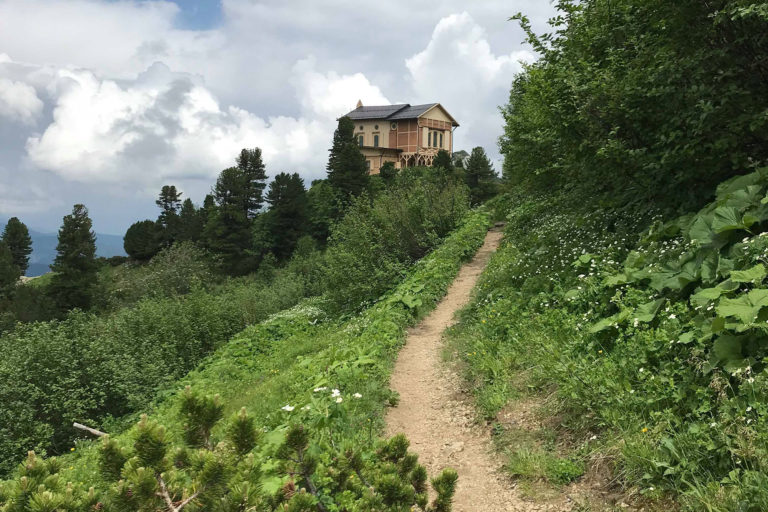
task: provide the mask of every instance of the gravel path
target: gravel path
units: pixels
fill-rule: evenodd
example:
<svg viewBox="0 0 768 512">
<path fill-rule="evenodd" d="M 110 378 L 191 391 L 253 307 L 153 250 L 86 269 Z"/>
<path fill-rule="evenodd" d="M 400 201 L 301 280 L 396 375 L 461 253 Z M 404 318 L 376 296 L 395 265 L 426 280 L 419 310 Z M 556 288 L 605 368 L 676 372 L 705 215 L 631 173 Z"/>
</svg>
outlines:
<svg viewBox="0 0 768 512">
<path fill-rule="evenodd" d="M 400 353 L 391 380 L 391 387 L 401 395 L 398 407 L 391 409 L 387 416 L 387 436 L 404 432 L 411 441 L 411 446 L 432 476 L 446 467 L 451 467 L 458 471 L 459 477 L 453 512 L 497 511 L 504 512 L 547 510 L 534 504 L 522 501 L 514 490 L 512 482 L 498 471 L 503 463 L 494 455 L 487 430 L 475 424 L 472 402 L 462 398 L 460 377 L 441 364 L 442 332 L 452 324 L 455 312 L 468 303 L 473 287 L 502 238 L 501 230 L 496 229 L 489 232 L 484 244 L 473 259 L 462 267 L 458 276 L 437 308 L 417 326 L 409 331 L 406 345 Z"/>
</svg>

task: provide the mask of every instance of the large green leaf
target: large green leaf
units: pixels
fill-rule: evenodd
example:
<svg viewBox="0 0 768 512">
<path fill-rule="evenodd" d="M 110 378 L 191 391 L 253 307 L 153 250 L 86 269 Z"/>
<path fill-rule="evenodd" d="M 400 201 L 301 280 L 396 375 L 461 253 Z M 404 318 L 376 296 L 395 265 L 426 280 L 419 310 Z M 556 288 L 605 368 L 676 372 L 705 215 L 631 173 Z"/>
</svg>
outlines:
<svg viewBox="0 0 768 512">
<path fill-rule="evenodd" d="M 713 352 L 718 362 L 723 362 L 743 359 L 742 354 L 742 344 L 743 336 L 727 335 L 723 335 L 716 340 L 713 346 Z"/>
<path fill-rule="evenodd" d="M 739 212 L 735 207 L 729 206 L 721 206 L 715 209 L 711 228 L 715 233 L 719 233 L 744 228 Z"/>
<path fill-rule="evenodd" d="M 698 216 L 693 222 L 689 230 L 688 235 L 691 240 L 695 242 L 699 242 L 701 244 L 710 244 L 713 240 L 715 234 L 709 224 L 704 218 L 703 216 Z"/>
<path fill-rule="evenodd" d="M 758 264 L 746 270 L 733 270 L 730 275 L 730 279 L 734 282 L 739 283 L 756 283 L 760 282 L 765 278 L 767 274 L 765 266 L 762 264 Z"/>
<path fill-rule="evenodd" d="M 700 307 L 706 305 L 710 302 L 719 298 L 725 292 L 721 288 L 715 287 L 710 288 L 706 288 L 699 291 L 690 297 L 690 301 L 692 305 Z"/>
<path fill-rule="evenodd" d="M 727 298 L 722 298 L 716 308 L 718 315 L 725 317 L 737 317 L 742 323 L 747 324 L 753 323 L 762 308 L 768 305 L 768 290 L 764 289 L 754 289 L 733 299 Z"/>
<path fill-rule="evenodd" d="M 651 322 L 655 317 L 660 307 L 664 303 L 665 299 L 662 298 L 654 301 L 643 304 L 635 310 L 634 317 L 641 322 Z"/>
</svg>

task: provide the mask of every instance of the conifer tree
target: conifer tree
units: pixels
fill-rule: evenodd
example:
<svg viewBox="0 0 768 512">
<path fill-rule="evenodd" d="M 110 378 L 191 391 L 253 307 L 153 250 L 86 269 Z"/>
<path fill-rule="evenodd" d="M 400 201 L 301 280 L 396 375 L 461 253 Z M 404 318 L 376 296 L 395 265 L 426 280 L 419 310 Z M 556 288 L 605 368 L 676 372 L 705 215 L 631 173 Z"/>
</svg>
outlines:
<svg viewBox="0 0 768 512">
<path fill-rule="evenodd" d="M 162 246 L 162 229 L 156 221 L 148 220 L 133 223 L 128 229 L 124 237 L 124 251 L 132 258 L 138 260 L 149 260 L 159 252 Z"/>
<path fill-rule="evenodd" d="M 303 181 L 298 174 L 278 173 L 270 184 L 266 199 L 271 208 L 264 215 L 264 221 L 265 229 L 271 242 L 271 252 L 279 259 L 286 259 L 291 255 L 299 238 L 307 232 L 308 224 L 308 207 L 306 193 Z"/>
<path fill-rule="evenodd" d="M 188 197 L 182 204 L 179 215 L 179 231 L 176 240 L 183 241 L 199 242 L 201 238 L 204 225 L 203 213 L 201 209 L 197 209 Z"/>
<path fill-rule="evenodd" d="M 477 204 L 487 199 L 493 194 L 494 188 L 493 184 L 497 176 L 488 157 L 482 147 L 474 147 L 466 164 L 465 175 L 465 181 L 470 190 L 473 203 Z"/>
<path fill-rule="evenodd" d="M 328 182 L 341 193 L 342 200 L 348 204 L 352 197 L 360 195 L 367 189 L 369 177 L 364 158 L 354 137 L 354 123 L 350 118 L 345 116 L 340 119 L 333 138 L 333 142 L 327 167 Z"/>
<path fill-rule="evenodd" d="M 161 229 L 161 240 L 163 246 L 170 246 L 176 239 L 178 235 L 179 225 L 179 217 L 178 213 L 181 205 L 181 199 L 182 193 L 177 191 L 176 187 L 172 185 L 165 185 L 162 188 L 158 198 L 155 202 L 157 206 L 162 210 L 158 218 L 158 223 Z"/>
<path fill-rule="evenodd" d="M 54 273 L 50 286 L 51 293 L 59 308 L 65 310 L 76 308 L 87 309 L 91 304 L 97 270 L 97 264 L 95 260 L 96 245 L 91 220 L 88 215 L 88 209 L 83 204 L 75 204 L 71 214 L 64 217 L 62 226 L 59 231 L 58 236 L 57 255 L 51 267 Z"/>
<path fill-rule="evenodd" d="M 14 264 L 17 266 L 23 276 L 28 269 L 29 257 L 32 252 L 32 241 L 27 228 L 17 217 L 11 217 L 7 223 L 2 234 L 2 241 L 6 244 L 12 255 Z"/>
<path fill-rule="evenodd" d="M 266 182 L 267 178 L 265 165 L 262 158 L 262 152 L 260 148 L 254 148 L 252 149 L 243 149 L 236 160 L 237 168 L 241 170 L 243 176 L 245 193 L 243 197 L 243 207 L 247 217 L 252 220 L 258 213 L 263 203 L 263 192 L 266 186 Z"/>
<path fill-rule="evenodd" d="M 233 167 L 222 170 L 212 192 L 217 206 L 211 213 L 205 226 L 203 234 L 207 247 L 216 253 L 221 255 L 225 269 L 229 273 L 233 275 L 243 275 L 252 269 L 255 263 L 251 249 L 252 243 L 251 222 L 244 207 L 243 197 L 246 191 L 242 170 L 237 167 Z"/>
</svg>

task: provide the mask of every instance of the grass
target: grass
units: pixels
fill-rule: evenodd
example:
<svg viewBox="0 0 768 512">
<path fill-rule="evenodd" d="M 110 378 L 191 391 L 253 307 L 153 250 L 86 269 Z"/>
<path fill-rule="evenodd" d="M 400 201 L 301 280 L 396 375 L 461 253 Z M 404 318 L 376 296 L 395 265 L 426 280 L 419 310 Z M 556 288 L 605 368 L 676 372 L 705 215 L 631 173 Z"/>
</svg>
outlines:
<svg viewBox="0 0 768 512">
<path fill-rule="evenodd" d="M 482 244 L 489 222 L 489 214 L 482 210 L 471 213 L 464 224 L 445 240 L 441 246 L 415 265 L 401 284 L 360 315 L 346 319 L 329 318 L 325 313 L 323 299 L 310 299 L 236 335 L 229 342 L 203 361 L 198 368 L 179 381 L 176 390 L 186 385 L 206 394 L 218 394 L 226 405 L 225 417 L 245 406 L 259 427 L 272 432 L 291 422 L 300 422 L 312 430 L 341 439 L 371 446 L 382 431 L 384 409 L 396 400 L 387 384 L 396 355 L 405 338 L 405 329 L 427 314 L 444 294 L 464 261 L 471 257 Z M 75 453 L 65 456 L 63 475 L 65 479 L 77 482 L 99 483 L 96 445 L 90 442 L 77 442 Z M 169 434 L 178 439 L 182 435 L 176 413 L 178 406 L 177 391 L 169 392 L 159 398 L 150 415 L 168 427 Z M 328 423 L 326 391 L 314 392 L 317 388 L 339 389 L 344 401 L 338 407 L 339 421 Z M 289 412 L 282 410 L 286 405 L 295 408 Z M 221 436 L 221 431 L 214 431 L 214 436 Z"/>
</svg>

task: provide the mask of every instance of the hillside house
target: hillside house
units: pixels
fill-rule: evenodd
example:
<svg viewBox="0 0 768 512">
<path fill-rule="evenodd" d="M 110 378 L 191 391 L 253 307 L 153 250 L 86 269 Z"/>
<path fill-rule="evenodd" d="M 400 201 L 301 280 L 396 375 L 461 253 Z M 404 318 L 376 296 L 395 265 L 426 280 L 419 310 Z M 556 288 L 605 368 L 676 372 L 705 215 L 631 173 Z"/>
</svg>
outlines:
<svg viewBox="0 0 768 512">
<path fill-rule="evenodd" d="M 393 162 L 396 168 L 415 166 L 431 166 L 438 151 L 442 148 L 451 154 L 453 150 L 453 130 L 460 125 L 439 103 L 416 105 L 403 104 L 379 106 L 363 106 L 359 100 L 356 108 L 345 115 L 355 122 L 355 134 L 371 174 L 378 174 L 381 167 L 385 162 Z"/>
</svg>

